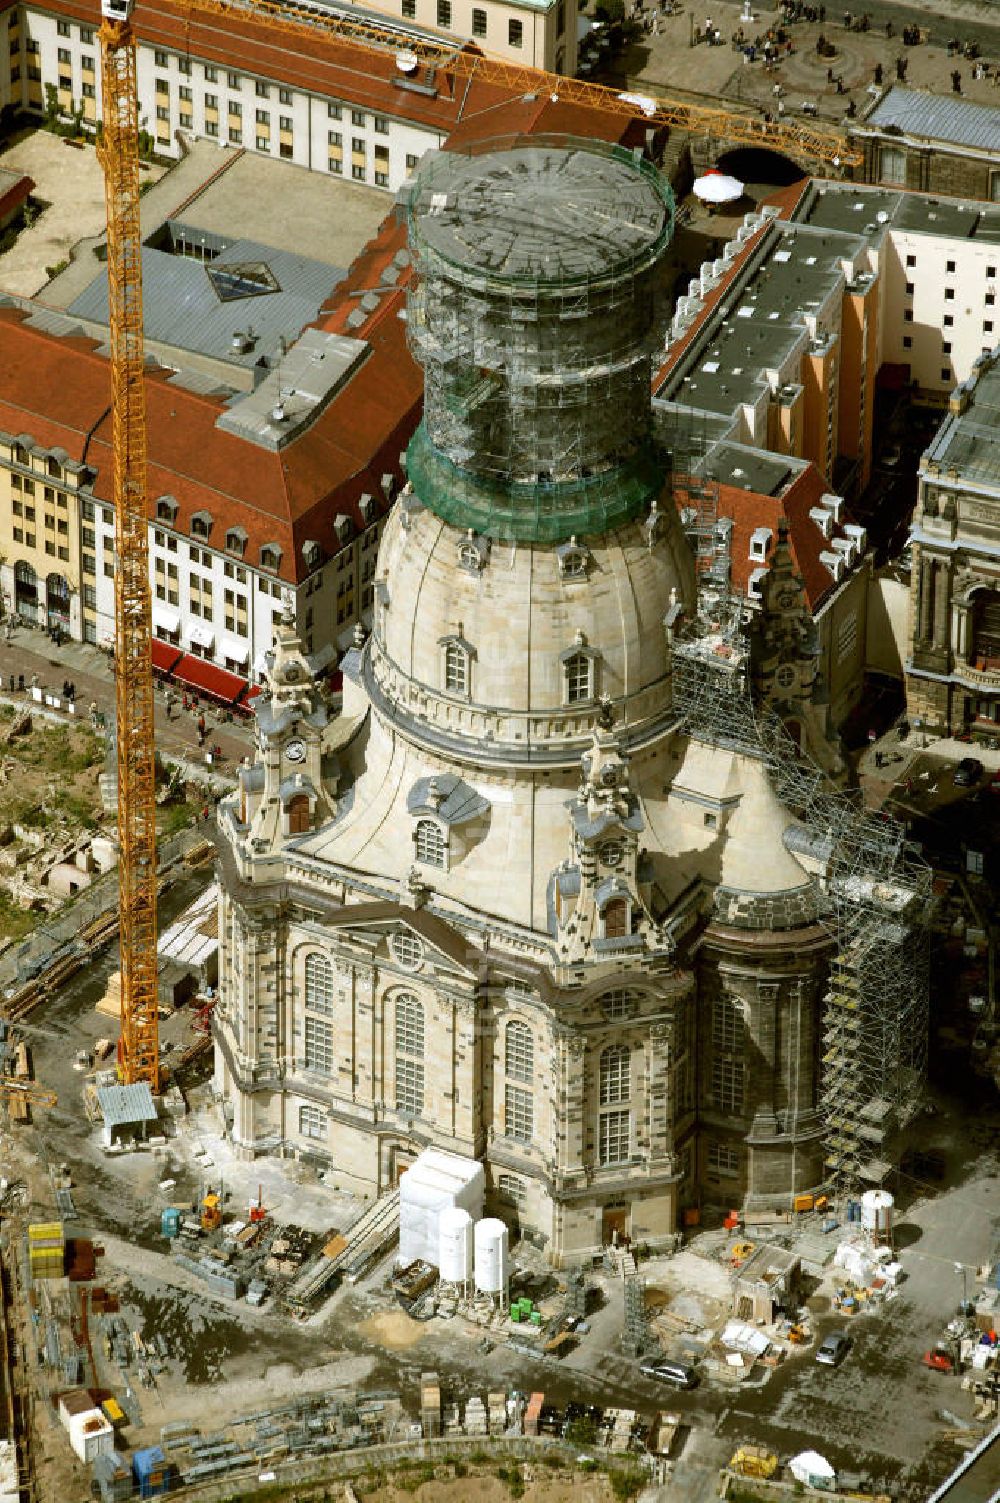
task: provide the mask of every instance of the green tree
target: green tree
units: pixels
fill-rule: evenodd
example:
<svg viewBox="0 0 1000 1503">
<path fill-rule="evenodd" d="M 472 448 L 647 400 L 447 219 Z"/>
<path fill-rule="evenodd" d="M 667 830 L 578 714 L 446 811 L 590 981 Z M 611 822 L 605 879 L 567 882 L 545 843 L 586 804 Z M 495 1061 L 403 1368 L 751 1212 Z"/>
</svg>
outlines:
<svg viewBox="0 0 1000 1503">
<path fill-rule="evenodd" d="M 50 83 L 46 83 L 44 87 L 45 101 L 44 124 L 46 129 L 51 131 L 55 129 L 60 113 L 60 107 L 56 87 Z"/>
</svg>

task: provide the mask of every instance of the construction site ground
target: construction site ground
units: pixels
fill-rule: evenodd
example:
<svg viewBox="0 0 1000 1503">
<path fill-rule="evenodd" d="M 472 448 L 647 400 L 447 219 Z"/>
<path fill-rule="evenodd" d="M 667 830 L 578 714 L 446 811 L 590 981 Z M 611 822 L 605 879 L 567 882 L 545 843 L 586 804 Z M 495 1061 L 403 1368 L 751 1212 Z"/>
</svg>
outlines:
<svg viewBox="0 0 1000 1503">
<path fill-rule="evenodd" d="M 28 1033 L 37 1079 L 58 1092 L 59 1106 L 12 1135 L 9 1174 L 26 1179 L 30 1199 L 20 1219 L 49 1220 L 56 1214 L 51 1174 L 67 1165 L 79 1218 L 66 1231 L 102 1245 L 96 1282 L 120 1297 L 122 1315 L 144 1344 L 161 1335 L 169 1355 L 151 1388 L 136 1387 L 142 1419 L 126 1433 L 130 1447 L 157 1440 L 163 1423 L 184 1418 L 208 1433 L 247 1413 L 311 1392 L 391 1390 L 414 1416 L 422 1372 L 440 1371 L 446 1396 L 462 1401 L 491 1387 L 545 1392 L 546 1402 L 679 1410 L 691 1427 L 675 1465 L 675 1483 L 694 1501 L 717 1496 L 718 1472 L 740 1440 L 764 1441 L 784 1459 L 809 1446 L 876 1483 L 893 1483 L 914 1500 L 959 1454 L 942 1436 L 972 1422 L 972 1400 L 958 1380 L 920 1367 L 921 1354 L 936 1342 L 963 1293 L 956 1260 L 972 1272 L 991 1259 L 999 1233 L 1000 1108 L 985 1088 L 971 1106 L 969 1082 L 954 1077 L 938 1092 L 936 1113 L 919 1119 L 911 1134 L 914 1146 L 934 1148 L 946 1164 L 940 1184 L 904 1181 L 899 1190 L 898 1243 L 905 1276 L 897 1298 L 849 1321 L 830 1307 L 835 1277 L 829 1272 L 810 1298 L 814 1344 L 791 1354 L 774 1370 L 737 1385 L 707 1379 L 692 1393 L 678 1393 L 644 1377 L 622 1352 L 623 1282 L 602 1269 L 593 1271 L 589 1332 L 563 1360 L 532 1355 L 510 1345 L 510 1323 L 497 1320 L 482 1326 L 460 1316 L 417 1323 L 400 1308 L 389 1287 L 392 1251 L 358 1284 L 343 1284 L 310 1319 L 298 1324 L 268 1302 L 260 1309 L 214 1297 L 173 1259 L 159 1229 L 163 1205 L 196 1201 L 208 1186 L 224 1189 L 228 1215 L 241 1216 L 259 1191 L 275 1222 L 323 1238 L 348 1226 L 362 1206 L 320 1179 L 314 1166 L 272 1157 L 244 1163 L 232 1154 L 207 1082 L 189 1091 L 191 1111 L 162 1149 L 106 1157 L 82 1110 L 83 1075 L 74 1069 L 74 1057 L 108 1029 L 95 1009 L 116 958 L 111 950 L 32 1017 Z M 650 1318 L 668 1353 L 697 1355 L 729 1315 L 730 1275 L 724 1232 L 710 1228 L 696 1234 L 678 1255 L 643 1262 Z M 42 1396 L 56 1381 L 47 1373 L 35 1375 L 43 1497 L 72 1496 L 81 1476 Z M 560 1274 L 547 1269 L 541 1254 L 521 1243 L 513 1261 L 533 1274 L 543 1309 L 558 1308 Z M 844 1325 L 853 1340 L 847 1360 L 835 1371 L 814 1363 L 815 1339 Z M 168 1063 L 191 1042 L 190 1013 L 183 1009 L 163 1025 Z M 787 1240 L 805 1233 L 813 1251 L 825 1242 L 831 1256 L 840 1235 L 809 1221 L 774 1233 Z M 208 879 L 202 872 L 172 888 L 160 922 L 167 923 Z M 120 1375 L 97 1350 L 98 1381 L 120 1392 Z M 448 1498 L 435 1480 L 421 1496 Z"/>
</svg>

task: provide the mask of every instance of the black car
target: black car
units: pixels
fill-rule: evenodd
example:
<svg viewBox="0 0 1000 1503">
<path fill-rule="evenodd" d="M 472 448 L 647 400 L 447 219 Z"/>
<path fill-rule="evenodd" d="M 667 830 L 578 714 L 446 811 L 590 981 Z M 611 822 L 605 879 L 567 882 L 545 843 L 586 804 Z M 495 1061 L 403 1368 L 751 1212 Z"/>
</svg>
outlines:
<svg viewBox="0 0 1000 1503">
<path fill-rule="evenodd" d="M 955 786 L 964 787 L 974 786 L 982 776 L 984 770 L 983 763 L 978 759 L 970 756 L 962 758 L 954 769 L 953 779 Z"/>
</svg>

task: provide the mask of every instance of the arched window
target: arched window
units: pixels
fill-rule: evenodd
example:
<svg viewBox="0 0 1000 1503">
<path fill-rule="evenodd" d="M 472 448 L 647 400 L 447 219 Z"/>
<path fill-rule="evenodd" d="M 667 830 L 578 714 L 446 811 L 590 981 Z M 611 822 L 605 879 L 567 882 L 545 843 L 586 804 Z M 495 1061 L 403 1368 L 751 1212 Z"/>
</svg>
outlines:
<svg viewBox="0 0 1000 1503">
<path fill-rule="evenodd" d="M 288 801 L 287 808 L 289 834 L 307 833 L 310 828 L 310 817 L 309 796 L 305 794 L 296 794 Z"/>
<path fill-rule="evenodd" d="M 442 869 L 445 864 L 444 838 L 438 825 L 432 820 L 424 819 L 417 822 L 414 839 L 416 859 L 424 864 Z"/>
<path fill-rule="evenodd" d="M 529 1082 L 533 1081 L 534 1061 L 534 1048 L 533 1035 L 527 1025 L 520 1021 L 516 1020 L 508 1023 L 505 1034 L 505 1070 L 508 1079 Z"/>
<path fill-rule="evenodd" d="M 585 702 L 593 698 L 593 667 L 591 658 L 585 652 L 575 652 L 564 660 L 565 688 L 566 704 L 576 704 Z"/>
<path fill-rule="evenodd" d="M 629 904 L 625 898 L 612 898 L 606 904 L 602 913 L 605 938 L 620 938 L 628 935 L 629 911 Z"/>
<path fill-rule="evenodd" d="M 631 1092 L 630 1069 L 630 1052 L 626 1046 L 616 1045 L 607 1048 L 601 1053 L 599 1067 L 600 1106 L 603 1106 L 626 1102 L 630 1099 Z"/>
<path fill-rule="evenodd" d="M 313 1011 L 328 1014 L 332 1012 L 333 994 L 333 975 L 331 963 L 322 955 L 315 951 L 306 956 L 304 981 L 305 1007 Z"/>
<path fill-rule="evenodd" d="M 444 666 L 444 687 L 447 692 L 464 695 L 468 693 L 469 686 L 468 655 L 463 646 L 459 642 L 451 641 L 445 645 Z"/>
<path fill-rule="evenodd" d="M 422 1115 L 424 1101 L 424 1007 L 414 994 L 405 992 L 398 995 L 395 1002 L 395 1095 L 396 1109 L 410 1117 Z"/>
</svg>

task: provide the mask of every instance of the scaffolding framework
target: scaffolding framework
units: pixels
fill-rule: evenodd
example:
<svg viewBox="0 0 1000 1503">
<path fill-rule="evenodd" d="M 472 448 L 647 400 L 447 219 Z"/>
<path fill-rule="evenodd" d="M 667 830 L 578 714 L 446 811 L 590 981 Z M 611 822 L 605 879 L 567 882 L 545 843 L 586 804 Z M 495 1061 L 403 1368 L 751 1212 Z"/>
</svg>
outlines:
<svg viewBox="0 0 1000 1503">
<path fill-rule="evenodd" d="M 529 141 L 495 140 L 471 151 L 430 153 L 409 190 L 406 207 L 414 270 L 408 293 L 407 339 L 425 374 L 424 417 L 407 453 L 410 481 L 421 500 L 445 520 L 501 538 L 548 542 L 605 532 L 645 512 L 663 489 L 662 463 L 653 440 L 650 393 L 652 355 L 658 344 L 662 265 L 673 234 L 674 204 L 670 188 L 657 173 L 624 149 L 588 141 L 536 136 Z"/>
<path fill-rule="evenodd" d="M 831 1186 L 880 1184 L 891 1169 L 889 1140 L 918 1110 L 926 1070 L 929 1003 L 929 942 L 930 870 L 917 859 L 899 822 L 863 810 L 859 791 L 832 790 L 820 770 L 805 760 L 776 715 L 755 705 L 750 689 L 744 603 L 712 587 L 700 590 L 698 619 L 675 638 L 673 657 L 674 701 L 693 737 L 763 760 L 778 799 L 799 821 L 785 839 L 819 875 L 820 920 L 832 935 L 832 951 L 822 1024 L 821 1108 L 826 1124 L 825 1165 Z"/>
</svg>

